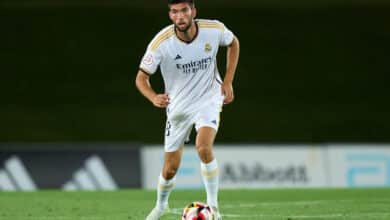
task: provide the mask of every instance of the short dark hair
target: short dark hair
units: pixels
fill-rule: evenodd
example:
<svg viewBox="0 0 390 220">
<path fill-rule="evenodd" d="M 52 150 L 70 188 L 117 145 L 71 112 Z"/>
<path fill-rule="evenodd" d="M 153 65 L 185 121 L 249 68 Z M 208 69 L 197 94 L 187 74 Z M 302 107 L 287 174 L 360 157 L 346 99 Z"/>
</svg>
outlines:
<svg viewBox="0 0 390 220">
<path fill-rule="evenodd" d="M 192 6 L 194 4 L 194 0 L 168 0 L 168 5 L 182 3 L 186 3 L 186 2 L 191 4 Z"/>
</svg>

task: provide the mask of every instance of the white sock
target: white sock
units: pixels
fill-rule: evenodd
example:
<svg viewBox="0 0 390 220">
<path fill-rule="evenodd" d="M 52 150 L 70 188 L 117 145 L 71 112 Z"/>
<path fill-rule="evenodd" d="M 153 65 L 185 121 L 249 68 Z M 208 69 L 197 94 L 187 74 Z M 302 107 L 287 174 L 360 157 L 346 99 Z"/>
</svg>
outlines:
<svg viewBox="0 0 390 220">
<path fill-rule="evenodd" d="M 168 180 L 164 179 L 164 178 L 160 173 L 157 189 L 157 198 L 156 207 L 160 209 L 161 210 L 163 210 L 168 207 L 168 202 L 169 196 L 174 187 L 176 178 L 174 176 L 172 179 Z"/>
<path fill-rule="evenodd" d="M 217 160 L 215 158 L 214 160 L 207 164 L 201 162 L 201 169 L 202 177 L 205 187 L 207 195 L 207 204 L 214 207 L 218 208 L 218 197 L 219 177 Z"/>
</svg>

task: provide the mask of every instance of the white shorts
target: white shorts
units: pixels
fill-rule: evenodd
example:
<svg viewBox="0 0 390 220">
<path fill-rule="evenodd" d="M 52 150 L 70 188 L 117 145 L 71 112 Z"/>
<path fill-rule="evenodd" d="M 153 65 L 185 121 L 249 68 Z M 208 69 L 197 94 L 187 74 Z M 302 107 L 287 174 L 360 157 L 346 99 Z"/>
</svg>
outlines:
<svg viewBox="0 0 390 220">
<path fill-rule="evenodd" d="M 216 100 L 210 102 L 210 104 L 206 105 L 198 111 L 191 115 L 187 117 L 178 119 L 173 121 L 171 120 L 167 120 L 166 125 L 165 137 L 164 144 L 164 148 L 165 152 L 173 152 L 178 150 L 181 145 L 188 141 L 194 124 L 197 132 L 200 127 L 210 127 L 218 131 L 220 120 L 220 113 L 222 109 L 223 100 Z"/>
</svg>

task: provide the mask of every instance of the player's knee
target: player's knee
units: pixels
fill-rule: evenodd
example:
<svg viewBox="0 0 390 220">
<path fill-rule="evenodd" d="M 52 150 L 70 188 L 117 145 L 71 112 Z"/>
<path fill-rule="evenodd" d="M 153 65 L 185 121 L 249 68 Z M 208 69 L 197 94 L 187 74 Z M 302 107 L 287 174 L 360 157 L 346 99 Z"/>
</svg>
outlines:
<svg viewBox="0 0 390 220">
<path fill-rule="evenodd" d="M 167 169 L 165 175 L 166 179 L 172 179 L 176 174 L 177 173 L 177 169 Z"/>
<path fill-rule="evenodd" d="M 171 179 L 176 175 L 178 168 L 178 166 L 168 166 L 170 167 L 166 167 L 163 172 L 163 175 L 165 179 Z"/>
<path fill-rule="evenodd" d="M 197 150 L 200 158 L 202 162 L 207 163 L 213 160 L 213 156 L 211 146 L 210 146 L 206 144 L 200 144 L 198 145 L 197 146 Z"/>
</svg>

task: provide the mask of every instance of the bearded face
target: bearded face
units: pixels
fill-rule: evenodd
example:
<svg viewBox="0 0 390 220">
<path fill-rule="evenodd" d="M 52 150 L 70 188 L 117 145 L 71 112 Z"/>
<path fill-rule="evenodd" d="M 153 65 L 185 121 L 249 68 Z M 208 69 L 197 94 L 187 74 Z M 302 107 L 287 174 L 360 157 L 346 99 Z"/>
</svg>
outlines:
<svg viewBox="0 0 390 220">
<path fill-rule="evenodd" d="M 191 4 L 187 3 L 177 3 L 179 4 L 174 4 L 170 5 L 169 16 L 171 20 L 175 26 L 176 30 L 180 31 L 181 32 L 185 32 L 190 28 L 193 23 L 193 19 L 195 18 L 196 14 L 196 9 Z"/>
</svg>

